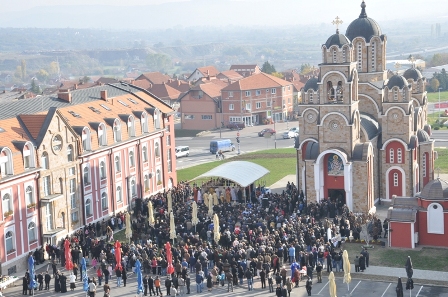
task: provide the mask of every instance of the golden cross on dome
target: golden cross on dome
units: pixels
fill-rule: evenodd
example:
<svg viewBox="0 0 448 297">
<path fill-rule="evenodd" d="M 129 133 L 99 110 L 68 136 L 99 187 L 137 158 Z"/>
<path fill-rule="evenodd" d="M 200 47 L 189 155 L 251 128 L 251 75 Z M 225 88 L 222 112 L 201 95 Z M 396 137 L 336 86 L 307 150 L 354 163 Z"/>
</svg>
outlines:
<svg viewBox="0 0 448 297">
<path fill-rule="evenodd" d="M 336 25 L 338 31 L 338 26 L 344 22 L 337 16 L 332 22 L 333 25 Z"/>
</svg>

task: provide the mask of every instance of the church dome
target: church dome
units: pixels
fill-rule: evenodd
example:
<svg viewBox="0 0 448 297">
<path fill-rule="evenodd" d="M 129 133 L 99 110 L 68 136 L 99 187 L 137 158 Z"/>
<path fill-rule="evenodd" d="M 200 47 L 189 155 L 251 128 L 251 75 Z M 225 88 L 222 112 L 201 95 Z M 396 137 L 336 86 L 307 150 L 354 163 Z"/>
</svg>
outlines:
<svg viewBox="0 0 448 297">
<path fill-rule="evenodd" d="M 328 50 L 331 46 L 335 45 L 341 48 L 343 45 L 350 44 L 350 40 L 344 35 L 339 33 L 339 30 L 337 30 L 335 34 L 329 37 L 325 44 L 325 45 Z"/>
<path fill-rule="evenodd" d="M 351 23 L 348 27 L 345 35 L 347 36 L 349 40 L 353 41 L 354 38 L 358 37 L 362 37 L 367 41 L 365 42 L 370 42 L 371 36 L 382 36 L 381 29 L 376 21 L 371 18 L 367 17 L 366 10 L 365 11 L 366 5 L 363 0 L 361 6 L 362 10 L 359 18 L 351 22 Z"/>
<path fill-rule="evenodd" d="M 318 89 L 318 79 L 314 77 L 312 78 L 310 78 L 306 83 L 304 87 L 304 90 L 305 92 L 309 90 L 310 89 L 314 89 L 312 90 L 317 91 Z"/>
<path fill-rule="evenodd" d="M 399 75 L 394 75 L 388 80 L 387 85 L 387 87 L 390 89 L 394 88 L 392 87 L 397 87 L 400 89 L 402 89 L 409 84 L 405 78 L 403 76 Z"/>
<path fill-rule="evenodd" d="M 420 71 L 417 69 L 413 67 L 406 70 L 403 75 L 407 80 L 409 79 L 413 79 L 415 81 L 422 78 L 423 77 Z"/>
<path fill-rule="evenodd" d="M 438 178 L 434 180 L 429 182 L 423 189 L 420 195 L 421 198 L 429 200 L 444 200 L 448 199 L 448 182 L 440 179 L 441 178 Z"/>
<path fill-rule="evenodd" d="M 428 142 L 431 140 L 429 134 L 424 130 L 420 129 L 417 131 L 417 135 L 419 143 Z"/>
</svg>

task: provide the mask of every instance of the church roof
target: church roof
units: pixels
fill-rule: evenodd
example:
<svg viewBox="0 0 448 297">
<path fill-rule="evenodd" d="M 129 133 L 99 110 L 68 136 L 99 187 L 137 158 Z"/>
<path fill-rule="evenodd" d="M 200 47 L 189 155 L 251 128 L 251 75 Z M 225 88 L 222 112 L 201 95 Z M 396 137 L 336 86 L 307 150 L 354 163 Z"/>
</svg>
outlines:
<svg viewBox="0 0 448 297">
<path fill-rule="evenodd" d="M 403 73 L 403 75 L 407 80 L 410 79 L 414 79 L 412 80 L 416 81 L 421 78 L 422 78 L 422 76 L 421 72 L 417 69 L 413 67 L 408 69 Z"/>
<path fill-rule="evenodd" d="M 319 90 L 318 89 L 318 78 L 314 77 L 311 77 L 306 83 L 303 89 L 306 93 L 309 89 L 313 89 L 315 91 Z"/>
<path fill-rule="evenodd" d="M 439 178 L 436 179 L 431 181 L 423 188 L 423 189 L 419 196 L 424 199 L 431 200 L 448 200 L 448 182 L 443 180 Z"/>
<path fill-rule="evenodd" d="M 365 161 L 367 160 L 367 156 L 369 144 L 369 142 L 365 142 L 365 143 L 356 144 L 353 150 L 352 159 L 354 161 Z"/>
<path fill-rule="evenodd" d="M 424 130 L 420 129 L 417 132 L 417 136 L 418 140 L 420 143 L 427 142 L 431 141 L 429 134 Z"/>
<path fill-rule="evenodd" d="M 396 208 L 390 207 L 388 211 L 387 217 L 390 221 L 394 222 L 415 222 L 416 220 L 416 216 L 417 210 L 415 209 L 410 209 Z"/>
<path fill-rule="evenodd" d="M 305 159 L 312 160 L 316 160 L 319 155 L 319 143 L 314 142 L 310 142 L 307 146 L 306 148 Z"/>
<path fill-rule="evenodd" d="M 325 44 L 325 45 L 328 50 L 331 46 L 335 45 L 339 47 L 340 49 L 343 45 L 350 44 L 351 44 L 350 40 L 344 35 L 339 33 L 339 29 L 337 29 L 336 33 L 329 37 Z"/>
<path fill-rule="evenodd" d="M 371 18 L 367 17 L 366 9 L 366 5 L 363 0 L 361 6 L 362 9 L 358 19 L 354 19 L 348 27 L 345 35 L 346 35 L 351 42 L 357 37 L 362 37 L 367 41 L 365 42 L 370 42 L 370 39 L 374 36 L 382 36 L 381 29 L 376 21 Z"/>
<path fill-rule="evenodd" d="M 380 132 L 380 128 L 379 124 L 372 116 L 365 114 L 361 114 L 360 117 L 361 121 L 361 125 L 364 129 L 366 132 L 369 139 L 367 140 L 370 140 L 376 137 Z"/>
<path fill-rule="evenodd" d="M 388 81 L 386 86 L 390 89 L 391 89 L 394 87 L 398 87 L 399 89 L 403 89 L 404 87 L 409 85 L 409 84 L 406 79 L 406 78 L 400 75 L 393 75 Z"/>
</svg>

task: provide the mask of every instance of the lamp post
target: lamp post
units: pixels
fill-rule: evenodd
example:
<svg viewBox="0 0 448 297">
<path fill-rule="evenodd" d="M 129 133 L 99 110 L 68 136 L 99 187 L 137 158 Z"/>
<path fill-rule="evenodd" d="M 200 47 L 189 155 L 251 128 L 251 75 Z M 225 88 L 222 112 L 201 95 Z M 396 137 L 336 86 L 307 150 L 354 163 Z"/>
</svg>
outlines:
<svg viewBox="0 0 448 297">
<path fill-rule="evenodd" d="M 441 112 L 440 111 L 441 107 L 440 96 L 440 92 L 441 88 L 440 87 L 438 88 L 439 94 L 438 98 L 439 106 L 439 113 L 438 118 L 440 124 L 440 120 Z"/>
</svg>

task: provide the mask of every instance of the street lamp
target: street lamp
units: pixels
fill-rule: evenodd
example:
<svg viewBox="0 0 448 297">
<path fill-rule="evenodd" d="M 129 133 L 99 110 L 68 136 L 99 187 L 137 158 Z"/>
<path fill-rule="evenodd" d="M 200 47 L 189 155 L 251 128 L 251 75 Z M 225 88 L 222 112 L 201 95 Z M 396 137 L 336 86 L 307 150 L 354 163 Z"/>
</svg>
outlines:
<svg viewBox="0 0 448 297">
<path fill-rule="evenodd" d="M 439 93 L 438 99 L 439 105 L 439 109 L 438 122 L 440 123 L 441 112 L 440 111 L 441 107 L 440 98 L 440 90 L 443 89 L 439 87 L 438 89 Z"/>
</svg>

